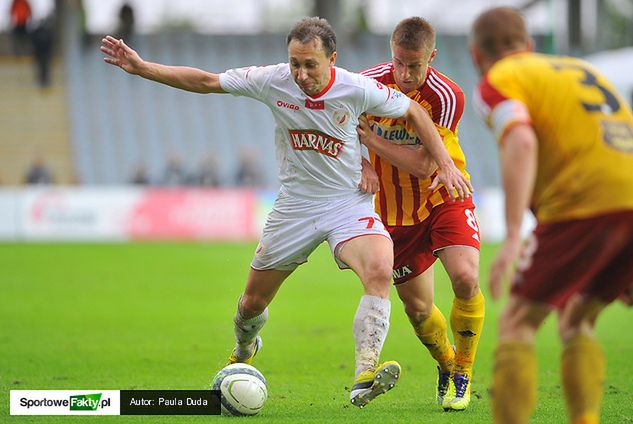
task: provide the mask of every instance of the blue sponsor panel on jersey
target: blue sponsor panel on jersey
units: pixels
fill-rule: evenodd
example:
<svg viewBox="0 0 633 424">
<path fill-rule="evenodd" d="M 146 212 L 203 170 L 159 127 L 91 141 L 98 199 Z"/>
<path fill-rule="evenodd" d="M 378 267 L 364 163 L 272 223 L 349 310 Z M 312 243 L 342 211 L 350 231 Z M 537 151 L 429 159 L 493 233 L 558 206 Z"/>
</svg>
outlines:
<svg viewBox="0 0 633 424">
<path fill-rule="evenodd" d="M 374 124 L 375 131 L 378 136 L 387 140 L 400 144 L 415 145 L 420 144 L 419 140 L 415 132 L 410 132 L 404 127 L 395 128 L 389 127 L 388 129 L 384 128 L 377 124 Z"/>
</svg>

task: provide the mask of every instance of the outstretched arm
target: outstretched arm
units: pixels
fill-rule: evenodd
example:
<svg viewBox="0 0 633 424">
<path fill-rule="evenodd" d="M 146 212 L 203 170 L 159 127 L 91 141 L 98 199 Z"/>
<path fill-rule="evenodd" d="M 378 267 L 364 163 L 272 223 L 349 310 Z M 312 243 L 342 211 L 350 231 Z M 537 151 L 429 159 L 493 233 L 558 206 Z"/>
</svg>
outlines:
<svg viewBox="0 0 633 424">
<path fill-rule="evenodd" d="M 410 146 L 403 146 L 392 143 L 377 136 L 371 129 L 367 118 L 364 114 L 359 117 L 359 124 L 356 131 L 359 135 L 360 141 L 379 156 L 395 166 L 421 179 L 429 178 L 436 170 L 437 166 L 430 155 L 427 149 L 422 145 Z"/>
<path fill-rule="evenodd" d="M 434 190 L 440 183 L 444 185 L 448 191 L 451 199 L 455 199 L 455 192 L 457 192 L 457 197 L 463 200 L 471 195 L 469 194 L 474 191 L 472 186 L 466 177 L 455 165 L 452 159 L 448 153 L 434 124 L 427 112 L 415 101 L 411 101 L 410 106 L 404 116 L 405 119 L 412 124 L 418 136 L 428 150 L 438 167 L 438 173 L 428 190 Z"/>
<path fill-rule="evenodd" d="M 104 59 L 105 62 L 118 67 L 133 75 L 138 75 L 146 79 L 154 81 L 184 90 L 199 93 L 226 93 L 221 87 L 219 81 L 219 75 L 201 70 L 196 68 L 177 66 L 169 66 L 145 61 L 139 56 L 137 52 L 129 47 L 122 40 L 109 36 L 102 39 L 101 51 L 107 55 Z"/>
</svg>

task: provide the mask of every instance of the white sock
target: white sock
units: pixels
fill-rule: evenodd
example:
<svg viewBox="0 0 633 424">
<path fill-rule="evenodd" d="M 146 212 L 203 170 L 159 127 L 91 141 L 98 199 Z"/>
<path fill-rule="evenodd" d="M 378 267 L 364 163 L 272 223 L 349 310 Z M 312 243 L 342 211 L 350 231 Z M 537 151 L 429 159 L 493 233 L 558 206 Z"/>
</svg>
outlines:
<svg viewBox="0 0 633 424">
<path fill-rule="evenodd" d="M 378 364 L 381 351 L 389 329 L 390 303 L 389 299 L 385 299 L 375 296 L 366 295 L 362 296 L 354 318 L 353 326 L 353 330 L 355 345 L 355 357 L 356 361 L 355 378 L 361 372 L 365 370 L 375 368 Z"/>
<path fill-rule="evenodd" d="M 254 346 L 255 339 L 257 335 L 266 322 L 268 317 L 268 307 L 259 315 L 248 319 L 244 319 L 241 314 L 238 307 L 236 314 L 234 318 L 234 330 L 236 342 L 236 354 L 238 358 L 242 360 L 247 358 L 252 354 Z"/>
</svg>

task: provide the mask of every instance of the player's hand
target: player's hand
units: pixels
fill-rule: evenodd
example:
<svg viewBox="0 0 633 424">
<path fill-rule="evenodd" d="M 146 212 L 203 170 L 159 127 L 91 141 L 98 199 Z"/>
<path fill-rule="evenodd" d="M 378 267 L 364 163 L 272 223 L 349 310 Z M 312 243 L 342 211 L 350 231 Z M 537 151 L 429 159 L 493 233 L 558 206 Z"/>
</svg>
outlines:
<svg viewBox="0 0 633 424">
<path fill-rule="evenodd" d="M 374 194 L 379 191 L 380 187 L 379 180 L 378 176 L 370 162 L 366 159 L 362 157 L 362 162 L 361 179 L 358 187 L 362 192 L 367 193 Z"/>
<path fill-rule="evenodd" d="M 521 246 L 521 242 L 520 238 L 506 238 L 497 254 L 495 259 L 490 269 L 489 276 L 489 287 L 493 299 L 496 300 L 502 295 L 504 282 L 509 280 L 510 278 L 513 266 L 519 254 Z"/>
<path fill-rule="evenodd" d="M 137 52 L 125 44 L 122 39 L 117 39 L 111 36 L 107 36 L 101 40 L 102 42 L 100 50 L 108 56 L 104 58 L 105 62 L 121 68 L 122 69 L 131 74 L 138 74 L 144 62 L 137 53 Z"/>
<path fill-rule="evenodd" d="M 450 165 L 439 168 L 436 176 L 429 187 L 430 192 L 434 190 L 441 184 L 445 186 L 452 200 L 456 200 L 456 198 L 462 201 L 469 197 L 474 190 L 471 184 L 462 172 L 451 162 Z"/>
<path fill-rule="evenodd" d="M 373 132 L 371 129 L 368 118 L 365 114 L 359 115 L 359 122 L 356 128 L 357 134 L 359 135 L 359 139 L 361 143 L 371 148 L 371 146 L 373 139 Z"/>
</svg>

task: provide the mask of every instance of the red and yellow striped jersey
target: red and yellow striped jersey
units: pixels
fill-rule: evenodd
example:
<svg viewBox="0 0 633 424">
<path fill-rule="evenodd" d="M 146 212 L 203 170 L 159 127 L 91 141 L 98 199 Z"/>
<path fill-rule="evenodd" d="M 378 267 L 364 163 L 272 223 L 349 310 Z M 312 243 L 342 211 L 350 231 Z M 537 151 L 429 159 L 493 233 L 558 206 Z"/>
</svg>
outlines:
<svg viewBox="0 0 633 424">
<path fill-rule="evenodd" d="M 447 191 L 442 184 L 432 192 L 428 190 L 433 178 L 422 180 L 405 171 L 397 168 L 370 151 L 370 159 L 380 179 L 380 190 L 375 198 L 376 210 L 385 224 L 391 226 L 406 226 L 418 224 L 429 216 L 432 208 L 450 199 Z M 446 76 L 430 66 L 427 71 L 427 77 L 422 87 L 405 94 L 428 111 L 451 157 L 458 168 L 469 178 L 466 168 L 466 160 L 458 140 L 458 124 L 463 112 L 465 99 L 461 88 Z M 402 118 L 385 118 L 370 116 L 370 122 L 375 133 L 391 142 L 403 145 L 421 144 L 412 126 Z M 365 70 L 361 74 L 375 79 L 388 87 L 398 90 L 393 74 L 393 63 L 386 62 Z"/>
<path fill-rule="evenodd" d="M 624 101 L 609 82 L 589 64 L 579 59 L 524 52 L 513 54 L 497 62 L 482 79 L 477 89 L 475 100 L 476 109 L 500 140 L 508 129 L 517 123 L 531 124 L 538 138 L 538 166 L 531 206 L 539 222 L 551 222 L 585 218 L 621 210 L 633 209 L 633 115 Z"/>
</svg>

